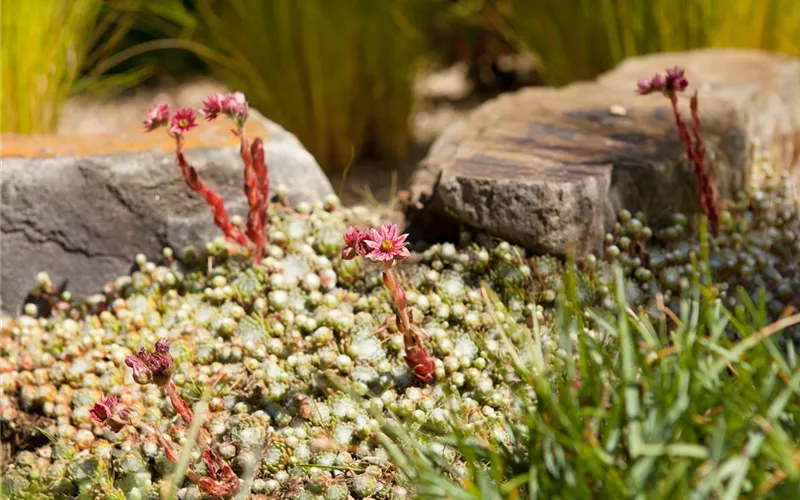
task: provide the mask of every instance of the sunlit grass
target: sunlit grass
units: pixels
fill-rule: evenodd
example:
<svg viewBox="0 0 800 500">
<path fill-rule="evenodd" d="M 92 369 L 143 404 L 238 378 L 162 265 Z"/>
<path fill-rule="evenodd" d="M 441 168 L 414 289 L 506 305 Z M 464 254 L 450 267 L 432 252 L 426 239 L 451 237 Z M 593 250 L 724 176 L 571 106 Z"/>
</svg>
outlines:
<svg viewBox="0 0 800 500">
<path fill-rule="evenodd" d="M 761 49 L 798 55 L 800 48 L 800 3 L 794 0 L 650 0 L 646 1 L 632 0 L 497 0 L 489 2 L 500 15 L 495 18 L 497 27 L 520 46 L 535 53 L 541 62 L 544 77 L 553 84 L 589 79 L 613 67 L 624 58 L 654 52 L 679 51 L 702 47 L 735 47 Z"/>
<path fill-rule="evenodd" d="M 800 368 L 792 346 L 782 350 L 774 337 L 782 330 L 800 322 L 800 313 L 767 325 L 763 303 L 743 298 L 745 313 L 733 315 L 717 301 L 706 301 L 699 279 L 684 293 L 679 312 L 634 312 L 626 301 L 622 271 L 616 270 L 616 311 L 582 309 L 568 272 L 557 325 L 560 355 L 548 350 L 543 343 L 541 328 L 534 317 L 532 326 L 515 323 L 488 287 L 484 287 L 486 305 L 506 346 L 512 346 L 509 355 L 492 361 L 508 364 L 517 375 L 517 417 L 474 433 L 465 433 L 456 421 L 445 435 L 424 426 L 409 429 L 379 415 L 385 434 L 378 436 L 393 461 L 415 487 L 419 498 L 457 499 L 588 498 L 788 498 L 800 488 L 800 427 Z M 430 440 L 442 442 L 455 451 L 463 466 L 457 467 L 432 445 Z"/>
<path fill-rule="evenodd" d="M 277 0 L 261 2 L 239 0 L 212 2 L 200 0 L 197 5 L 201 24 L 194 38 L 221 54 L 223 59 L 211 65 L 214 74 L 229 86 L 245 93 L 254 107 L 295 134 L 327 171 L 342 171 L 354 155 L 370 154 L 390 161 L 402 158 L 408 153 L 410 135 L 408 121 L 412 103 L 412 76 L 425 47 L 418 21 L 423 18 L 425 1 L 407 0 L 396 2 L 375 2 L 371 0 L 343 0 L 338 2 Z"/>
<path fill-rule="evenodd" d="M 2 59 L 2 117 L 0 129 L 5 132 L 31 133 L 52 131 L 56 125 L 63 103 L 69 95 L 92 45 L 92 33 L 103 6 L 102 0 L 33 0 L 27 1 L 5 0 L 1 4 L 2 29 L 0 52 Z"/>
</svg>

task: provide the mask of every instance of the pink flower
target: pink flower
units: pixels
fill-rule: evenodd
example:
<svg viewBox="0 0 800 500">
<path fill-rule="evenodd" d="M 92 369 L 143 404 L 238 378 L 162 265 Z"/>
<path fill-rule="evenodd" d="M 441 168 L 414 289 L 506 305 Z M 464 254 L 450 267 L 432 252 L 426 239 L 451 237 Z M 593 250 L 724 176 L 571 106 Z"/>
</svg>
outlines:
<svg viewBox="0 0 800 500">
<path fill-rule="evenodd" d="M 243 93 L 239 92 L 234 92 L 234 93 L 224 98 L 222 104 L 224 113 L 230 117 L 239 127 L 243 127 L 249 115 L 249 106 Z"/>
<path fill-rule="evenodd" d="M 223 94 L 217 92 L 209 96 L 203 102 L 203 109 L 200 113 L 209 121 L 215 120 L 219 113 L 223 113 L 225 109 L 223 109 L 226 98 Z"/>
<path fill-rule="evenodd" d="M 350 226 L 346 231 L 343 236 L 345 244 L 349 247 L 354 247 L 364 238 L 360 230 L 357 226 Z"/>
<path fill-rule="evenodd" d="M 661 92 L 665 91 L 665 82 L 663 77 L 659 74 L 655 74 L 650 80 L 646 79 L 640 80 L 637 83 L 637 90 L 639 94 L 644 95 L 649 94 L 653 92 Z"/>
<path fill-rule="evenodd" d="M 171 121 L 170 132 L 176 135 L 181 135 L 186 132 L 197 126 L 195 112 L 189 108 L 182 108 L 177 110 Z"/>
<path fill-rule="evenodd" d="M 358 227 L 354 226 L 350 226 L 344 234 L 344 241 L 346 246 L 342 252 L 342 259 L 349 260 L 353 258 L 357 255 L 366 255 L 369 251 L 364 244 L 364 240 L 367 236 L 366 232 L 362 233 Z"/>
<path fill-rule="evenodd" d="M 683 92 L 687 88 L 689 84 L 688 80 L 684 76 L 685 72 L 683 68 L 676 66 L 674 68 L 666 70 L 665 89 L 669 91 Z"/>
<path fill-rule="evenodd" d="M 149 132 L 169 122 L 169 117 L 170 113 L 168 104 L 157 104 L 152 107 L 148 113 L 145 121 L 144 122 L 145 131 Z"/>
<path fill-rule="evenodd" d="M 165 385 L 169 380 L 171 376 L 173 368 L 173 359 L 169 353 L 169 344 L 167 340 L 162 338 L 157 342 L 153 353 L 147 353 L 143 348 L 136 354 L 132 356 L 128 356 L 125 361 L 126 365 L 133 369 L 133 377 L 136 382 L 141 385 L 145 385 L 152 382 L 160 386 Z"/>
<path fill-rule="evenodd" d="M 114 414 L 118 401 L 118 397 L 114 395 L 109 395 L 104 397 L 89 410 L 90 417 L 97 422 L 104 422 Z"/>
<path fill-rule="evenodd" d="M 656 73 L 651 80 L 651 86 L 652 90 L 657 91 L 664 91 L 666 88 L 666 82 L 663 75 Z"/>
<path fill-rule="evenodd" d="M 363 243 L 370 252 L 365 256 L 371 260 L 380 261 L 403 260 L 410 256 L 410 252 L 407 248 L 408 243 L 406 241 L 408 234 L 398 235 L 398 227 L 394 224 L 385 224 L 379 230 L 371 229 L 368 235 L 364 237 Z"/>
<path fill-rule="evenodd" d="M 103 424 L 107 424 L 115 432 L 119 432 L 127 423 L 128 416 L 131 411 L 130 407 L 117 412 L 116 409 L 120 399 L 114 395 L 108 395 L 100 399 L 89 412 L 91 419 Z"/>
<path fill-rule="evenodd" d="M 653 92 L 662 92 L 667 94 L 684 91 L 688 87 L 689 81 L 684 77 L 685 71 L 677 66 L 666 70 L 666 78 L 660 74 L 656 74 L 649 80 L 645 79 L 637 81 L 637 92 L 642 95 L 649 94 Z"/>
</svg>

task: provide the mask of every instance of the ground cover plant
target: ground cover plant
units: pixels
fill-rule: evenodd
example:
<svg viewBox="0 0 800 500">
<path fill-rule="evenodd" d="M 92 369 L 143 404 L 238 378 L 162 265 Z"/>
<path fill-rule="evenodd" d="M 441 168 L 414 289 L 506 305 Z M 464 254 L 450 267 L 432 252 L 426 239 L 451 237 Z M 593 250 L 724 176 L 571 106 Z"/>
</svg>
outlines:
<svg viewBox="0 0 800 500">
<path fill-rule="evenodd" d="M 707 206 L 705 218 L 676 214 L 670 227 L 649 228 L 646 213 L 621 212 L 601 254 L 576 260 L 530 255 L 510 243 L 465 230 L 459 242 L 409 248 L 404 236 L 377 211 L 362 207 L 343 208 L 335 196 L 290 208 L 258 181 L 260 168 L 245 160 L 245 190 L 256 190 L 247 220 L 220 216 L 218 199 L 209 203 L 223 235 L 203 248 L 166 249 L 156 261 L 137 255 L 134 270 L 83 301 L 57 290 L 46 274 L 40 274 L 36 305 L 29 303 L 20 317 L 3 317 L 0 326 L 0 414 L 3 448 L 3 493 L 13 498 L 386 498 L 436 498 L 757 497 L 785 498 L 800 485 L 798 443 L 800 308 L 800 216 L 785 177 L 759 163 L 765 178 L 730 203 Z M 178 145 L 177 164 L 186 175 L 187 187 L 205 197 L 180 150 L 181 138 L 197 124 L 194 111 L 153 108 L 145 128 L 169 127 Z M 208 98 L 202 115 L 242 120 L 247 101 L 236 94 Z M 679 92 L 684 73 L 678 70 L 640 84 L 640 91 Z M 249 231 L 252 216 L 262 232 L 263 259 L 256 241 L 235 236 Z M 698 211 L 709 199 L 697 163 Z M 706 231 L 712 209 L 718 214 L 719 231 Z M 702 148 L 690 140 L 690 156 Z"/>
</svg>

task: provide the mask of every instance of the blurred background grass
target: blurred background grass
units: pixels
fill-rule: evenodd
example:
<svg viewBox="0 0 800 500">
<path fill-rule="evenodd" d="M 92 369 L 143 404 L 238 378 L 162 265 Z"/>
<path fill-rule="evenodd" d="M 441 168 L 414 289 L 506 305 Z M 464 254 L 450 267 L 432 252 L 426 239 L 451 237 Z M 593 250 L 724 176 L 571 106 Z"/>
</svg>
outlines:
<svg viewBox="0 0 800 500">
<path fill-rule="evenodd" d="M 496 93 L 523 84 L 502 58 L 518 52 L 535 55 L 537 83 L 557 85 L 594 77 L 629 56 L 702 47 L 743 47 L 798 54 L 800 43 L 800 2 L 794 0 L 401 0 L 382 2 L 370 0 L 160 0 L 2 0 L 2 132 L 28 133 L 54 131 L 64 101 L 79 90 L 107 94 L 168 75 L 176 80 L 195 74 L 211 75 L 230 87 L 245 91 L 255 108 L 296 134 L 327 171 L 337 174 L 354 159 L 373 158 L 392 166 L 407 156 L 411 139 L 409 120 L 414 105 L 413 80 L 420 70 L 461 62 L 469 67 L 468 74 L 475 92 Z"/>
</svg>

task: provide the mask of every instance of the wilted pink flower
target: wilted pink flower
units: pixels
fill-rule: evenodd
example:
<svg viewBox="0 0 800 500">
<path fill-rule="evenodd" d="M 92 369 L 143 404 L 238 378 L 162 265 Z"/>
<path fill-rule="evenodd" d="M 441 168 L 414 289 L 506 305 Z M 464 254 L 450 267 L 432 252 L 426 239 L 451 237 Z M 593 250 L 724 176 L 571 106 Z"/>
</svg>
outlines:
<svg viewBox="0 0 800 500">
<path fill-rule="evenodd" d="M 118 397 L 114 395 L 109 395 L 104 397 L 89 410 L 90 417 L 97 422 L 104 422 L 114 414 L 118 401 Z"/>
<path fill-rule="evenodd" d="M 243 93 L 239 92 L 234 92 L 234 93 L 224 98 L 222 105 L 224 113 L 228 115 L 233 120 L 241 127 L 243 126 L 247 119 L 249 114 L 249 106 Z"/>
<path fill-rule="evenodd" d="M 651 81 L 647 79 L 642 79 L 637 81 L 637 92 L 642 95 L 650 94 L 651 90 Z"/>
<path fill-rule="evenodd" d="M 170 113 L 168 104 L 157 104 L 152 107 L 148 113 L 145 122 L 144 120 L 145 131 L 149 132 L 169 122 L 169 117 Z"/>
<path fill-rule="evenodd" d="M 186 132 L 197 126 L 195 112 L 189 108 L 182 108 L 177 110 L 171 121 L 170 132 L 176 135 L 181 135 Z"/>
<path fill-rule="evenodd" d="M 676 66 L 674 68 L 666 70 L 665 89 L 669 91 L 683 92 L 688 86 L 689 82 L 685 77 L 685 73 L 684 69 Z"/>
<path fill-rule="evenodd" d="M 656 74 L 650 79 L 645 79 L 637 81 L 637 89 L 639 94 L 644 95 L 654 92 L 663 92 L 666 90 L 664 78 L 660 74 Z"/>
<path fill-rule="evenodd" d="M 145 385 L 152 382 L 160 386 L 162 386 L 168 382 L 171 376 L 173 368 L 173 359 L 169 352 L 169 344 L 167 340 L 162 338 L 157 342 L 153 353 L 147 353 L 143 348 L 136 354 L 132 356 L 128 356 L 125 361 L 126 365 L 133 369 L 133 378 L 138 384 Z"/>
<path fill-rule="evenodd" d="M 398 227 L 394 224 L 385 224 L 379 230 L 371 229 L 368 235 L 363 239 L 363 243 L 368 248 L 369 252 L 366 256 L 372 260 L 380 261 L 403 260 L 409 257 L 410 253 L 407 247 L 408 243 L 406 241 L 408 234 L 398 235 Z"/>
<path fill-rule="evenodd" d="M 677 66 L 666 70 L 666 78 L 660 74 L 656 74 L 649 80 L 645 79 L 637 81 L 637 90 L 639 94 L 645 95 L 654 92 L 672 93 L 684 91 L 688 87 L 689 81 L 684 77 L 685 71 Z"/>
<path fill-rule="evenodd" d="M 360 230 L 357 226 L 350 226 L 346 231 L 343 236 L 345 244 L 349 247 L 353 247 L 362 240 L 363 236 Z"/>
<path fill-rule="evenodd" d="M 223 94 L 216 92 L 206 98 L 203 102 L 204 107 L 201 113 L 208 121 L 214 120 L 219 114 L 224 112 L 224 103 L 226 98 Z"/>
<path fill-rule="evenodd" d="M 127 422 L 128 414 L 132 411 L 128 407 L 118 412 L 116 410 L 119 400 L 118 396 L 112 395 L 108 395 L 104 397 L 89 410 L 89 414 L 92 419 L 100 423 L 107 424 L 115 432 L 119 432 Z"/>
<path fill-rule="evenodd" d="M 344 234 L 344 241 L 346 246 L 342 252 L 342 259 L 349 260 L 353 258 L 357 255 L 366 255 L 369 251 L 364 244 L 364 240 L 367 235 L 365 231 L 363 234 L 357 226 L 350 226 Z"/>
</svg>

